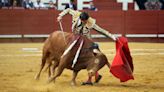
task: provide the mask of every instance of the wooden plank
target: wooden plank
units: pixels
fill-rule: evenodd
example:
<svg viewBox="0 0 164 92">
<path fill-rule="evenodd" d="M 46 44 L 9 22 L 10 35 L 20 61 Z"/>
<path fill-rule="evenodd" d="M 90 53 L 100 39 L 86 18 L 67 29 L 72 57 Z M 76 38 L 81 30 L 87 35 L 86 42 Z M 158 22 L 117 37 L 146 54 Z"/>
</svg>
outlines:
<svg viewBox="0 0 164 92">
<path fill-rule="evenodd" d="M 158 17 L 159 15 L 158 20 L 158 31 L 159 29 L 158 34 L 164 34 L 164 11 L 160 11 L 159 13 L 158 11 Z"/>
<path fill-rule="evenodd" d="M 126 33 L 131 34 L 157 34 L 158 32 L 158 22 L 157 17 L 158 19 L 158 15 L 157 11 L 127 11 L 125 17 L 125 27 Z"/>
</svg>

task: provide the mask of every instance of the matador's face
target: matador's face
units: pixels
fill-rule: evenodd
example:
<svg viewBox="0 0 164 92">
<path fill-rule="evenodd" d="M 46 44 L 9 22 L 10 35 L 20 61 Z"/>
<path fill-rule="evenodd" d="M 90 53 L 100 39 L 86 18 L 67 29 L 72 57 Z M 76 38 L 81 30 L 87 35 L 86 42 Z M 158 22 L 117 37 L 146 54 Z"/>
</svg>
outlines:
<svg viewBox="0 0 164 92">
<path fill-rule="evenodd" d="M 87 22 L 87 20 L 81 20 L 81 21 L 84 26 Z"/>
</svg>

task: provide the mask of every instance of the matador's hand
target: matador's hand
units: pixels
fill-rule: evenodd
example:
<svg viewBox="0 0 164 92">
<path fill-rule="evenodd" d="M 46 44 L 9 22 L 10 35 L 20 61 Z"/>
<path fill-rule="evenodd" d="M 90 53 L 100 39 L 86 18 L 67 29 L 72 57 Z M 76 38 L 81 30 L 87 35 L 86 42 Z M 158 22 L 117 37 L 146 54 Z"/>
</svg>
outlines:
<svg viewBox="0 0 164 92">
<path fill-rule="evenodd" d="M 57 21 L 60 22 L 62 18 L 60 15 L 58 18 L 57 16 Z"/>
<path fill-rule="evenodd" d="M 111 35 L 111 37 L 115 42 L 117 38 L 117 37 L 113 35 Z"/>
</svg>

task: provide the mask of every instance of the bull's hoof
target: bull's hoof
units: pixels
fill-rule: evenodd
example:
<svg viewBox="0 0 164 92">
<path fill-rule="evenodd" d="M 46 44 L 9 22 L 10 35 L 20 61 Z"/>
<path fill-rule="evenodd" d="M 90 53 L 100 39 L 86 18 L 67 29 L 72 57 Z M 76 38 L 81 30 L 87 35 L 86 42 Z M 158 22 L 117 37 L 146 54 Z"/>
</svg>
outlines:
<svg viewBox="0 0 164 92">
<path fill-rule="evenodd" d="M 93 85 L 93 83 L 91 82 L 82 82 L 81 86 L 82 85 Z"/>
<path fill-rule="evenodd" d="M 39 76 L 37 74 L 34 78 L 35 80 L 39 80 Z"/>
<path fill-rule="evenodd" d="M 96 78 L 95 83 L 97 83 L 101 80 L 102 76 L 100 74 L 97 79 Z"/>
<path fill-rule="evenodd" d="M 71 82 L 71 86 L 76 86 L 76 82 Z"/>
<path fill-rule="evenodd" d="M 47 82 L 47 84 L 50 84 L 52 82 L 56 83 L 55 82 L 52 78 L 49 78 Z"/>
</svg>

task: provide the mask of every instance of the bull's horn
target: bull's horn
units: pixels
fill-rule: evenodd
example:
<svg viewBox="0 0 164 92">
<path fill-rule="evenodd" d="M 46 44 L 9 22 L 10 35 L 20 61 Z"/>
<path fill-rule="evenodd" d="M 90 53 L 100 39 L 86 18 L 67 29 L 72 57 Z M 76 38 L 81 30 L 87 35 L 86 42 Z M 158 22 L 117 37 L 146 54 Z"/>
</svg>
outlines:
<svg viewBox="0 0 164 92">
<path fill-rule="evenodd" d="M 110 70 L 110 63 L 108 61 L 106 64 Z"/>
</svg>

